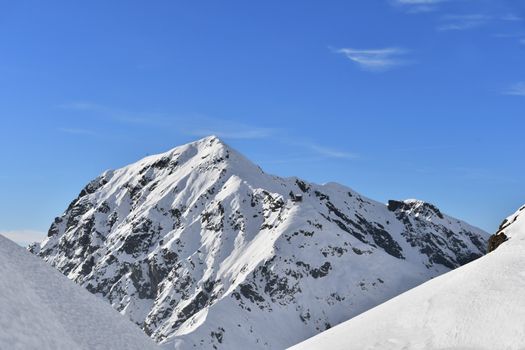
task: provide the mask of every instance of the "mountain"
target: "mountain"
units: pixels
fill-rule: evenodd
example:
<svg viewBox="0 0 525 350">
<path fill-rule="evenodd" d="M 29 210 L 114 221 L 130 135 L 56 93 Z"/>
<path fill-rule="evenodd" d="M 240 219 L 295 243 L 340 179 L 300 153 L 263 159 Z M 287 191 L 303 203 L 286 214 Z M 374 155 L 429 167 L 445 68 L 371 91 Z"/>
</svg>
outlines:
<svg viewBox="0 0 525 350">
<path fill-rule="evenodd" d="M 154 342 L 143 334 L 141 330 L 116 312 L 106 303 L 73 283 L 57 271 L 13 242 L 0 235 L 0 348 L 14 350 L 91 350 L 100 349 L 127 350 L 158 349 Z"/>
<path fill-rule="evenodd" d="M 367 349 L 406 349 L 475 349 L 479 350 L 506 349 L 523 349 L 525 342 L 525 258 L 525 205 L 520 210 L 505 220 L 491 240 L 499 242 L 489 254 L 462 267 L 438 277 L 354 318 L 291 348 L 295 350 L 326 349 L 338 350 Z"/>
<path fill-rule="evenodd" d="M 417 200 L 391 201 L 387 205 L 373 201 L 344 186 L 333 183 L 318 185 L 295 178 L 281 178 L 267 174 L 216 137 L 208 137 L 159 155 L 151 156 L 118 170 L 107 171 L 87 185 L 61 216 L 55 219 L 45 240 L 30 249 L 71 279 L 109 302 L 116 309 L 126 315 L 156 341 L 180 349 L 277 349 L 287 347 L 327 329 L 429 279 L 481 256 L 485 253 L 488 233 L 443 214 L 433 205 Z"/>
</svg>

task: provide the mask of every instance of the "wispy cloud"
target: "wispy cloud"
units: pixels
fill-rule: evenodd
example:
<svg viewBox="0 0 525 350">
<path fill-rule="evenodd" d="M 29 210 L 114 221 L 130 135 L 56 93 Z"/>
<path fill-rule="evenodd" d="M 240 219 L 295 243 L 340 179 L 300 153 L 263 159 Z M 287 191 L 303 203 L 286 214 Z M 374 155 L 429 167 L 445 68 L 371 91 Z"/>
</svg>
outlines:
<svg viewBox="0 0 525 350">
<path fill-rule="evenodd" d="M 391 3 L 396 6 L 400 7 L 408 13 L 412 14 L 432 12 L 438 10 L 438 5 L 449 0 L 392 0 Z"/>
<path fill-rule="evenodd" d="M 487 24 L 495 22 L 513 22 L 522 21 L 522 18 L 511 13 L 502 15 L 491 15 L 475 13 L 473 14 L 451 14 L 440 17 L 440 23 L 437 27 L 437 31 L 455 31 L 472 29 L 487 25 Z"/>
<path fill-rule="evenodd" d="M 135 112 L 107 106 L 90 102 L 73 102 L 59 105 L 58 107 L 73 112 L 83 113 L 87 112 L 94 117 L 99 118 L 106 119 L 114 122 L 126 124 L 132 126 L 136 125 L 142 127 L 146 126 L 153 129 L 172 130 L 187 135 L 200 137 L 214 135 L 227 139 L 258 139 L 270 137 L 276 131 L 275 129 L 246 124 L 235 120 L 231 120 L 220 118 L 215 118 L 197 114 L 183 115 L 175 115 L 167 113 Z M 60 131 L 72 134 L 94 135 L 92 131 L 86 129 L 66 128 L 59 128 Z"/>
<path fill-rule="evenodd" d="M 523 21 L 523 17 L 521 17 L 511 13 L 510 13 L 498 17 L 496 18 L 502 21 L 507 21 L 514 22 Z"/>
<path fill-rule="evenodd" d="M 302 139 L 298 138 L 288 138 L 281 138 L 278 140 L 289 147 L 287 148 L 292 148 L 301 149 L 300 154 L 293 157 L 295 159 L 313 159 L 310 157 L 315 157 L 316 160 L 331 158 L 340 159 L 347 159 L 347 160 L 359 158 L 359 155 L 356 153 L 334 148 L 319 144 L 315 141 Z M 303 152 L 306 151 L 306 154 Z"/>
<path fill-rule="evenodd" d="M 259 165 L 260 164 L 281 164 L 300 163 L 304 163 L 321 162 L 326 160 L 326 157 L 316 156 L 306 156 L 302 155 L 304 156 L 291 156 L 287 157 L 279 158 L 272 157 L 271 159 L 266 159 L 258 160 Z"/>
<path fill-rule="evenodd" d="M 479 168 L 462 167 L 458 167 L 450 170 L 450 173 L 455 175 L 463 180 L 471 181 L 479 183 L 499 184 L 504 183 L 517 183 L 518 180 L 500 172 L 496 172 L 485 169 Z"/>
<path fill-rule="evenodd" d="M 411 152 L 432 151 L 439 151 L 455 149 L 460 148 L 458 145 L 451 144 L 431 145 L 427 145 L 419 144 L 421 145 L 416 145 L 408 147 L 393 148 L 389 148 L 388 151 L 392 153 L 407 152 Z"/>
<path fill-rule="evenodd" d="M 441 20 L 442 24 L 438 25 L 437 30 L 440 31 L 466 30 L 482 26 L 486 24 L 493 19 L 491 17 L 483 14 L 466 14 L 462 15 L 447 15 L 442 17 Z"/>
<path fill-rule="evenodd" d="M 517 33 L 504 33 L 506 34 L 500 33 L 492 35 L 492 37 L 497 38 L 508 39 L 512 39 L 517 40 L 520 45 L 525 45 L 525 33 L 521 32 Z"/>
<path fill-rule="evenodd" d="M 508 89 L 503 92 L 503 94 L 509 95 L 520 96 L 525 96 L 525 81 L 521 82 L 519 82 L 513 85 Z"/>
<path fill-rule="evenodd" d="M 313 151 L 319 155 L 325 157 L 329 158 L 348 159 L 353 159 L 358 158 L 357 154 L 339 150 L 326 147 L 315 144 L 309 144 L 308 147 Z"/>
<path fill-rule="evenodd" d="M 401 5 L 432 5 L 444 2 L 445 0 L 396 0 L 395 2 Z"/>
<path fill-rule="evenodd" d="M 525 33 L 521 32 L 522 33 L 501 33 L 493 34 L 492 37 L 497 38 L 503 38 L 508 39 L 508 38 L 512 39 L 525 37 Z"/>
<path fill-rule="evenodd" d="M 60 104 L 56 107 L 63 109 L 71 110 L 86 111 L 103 111 L 107 109 L 106 107 L 89 102 L 79 101 L 72 101 L 74 102 L 63 103 L 65 104 Z"/>
<path fill-rule="evenodd" d="M 350 48 L 332 49 L 336 53 L 343 54 L 349 59 L 360 66 L 363 69 L 377 72 L 386 71 L 396 67 L 413 63 L 413 61 L 405 59 L 408 51 L 404 49 L 396 47 L 389 47 L 391 48 L 371 49 L 360 49 Z"/>
<path fill-rule="evenodd" d="M 26 246 L 32 242 L 41 241 L 47 235 L 43 232 L 34 230 L 13 230 L 11 231 L 0 231 L 0 235 L 2 235 L 22 246 Z"/>
<path fill-rule="evenodd" d="M 72 102 L 57 105 L 58 108 L 71 111 L 89 113 L 96 116 L 100 116 L 115 121 L 130 124 L 139 124 L 156 126 L 160 126 L 164 123 L 163 117 L 165 116 L 156 113 L 132 112 L 95 103 L 82 101 L 76 101 Z"/>
<path fill-rule="evenodd" d="M 189 134 L 193 136 L 203 137 L 211 135 L 215 135 L 218 137 L 228 139 L 256 139 L 267 138 L 271 136 L 273 132 L 273 129 L 266 128 L 252 127 L 243 125 L 232 129 L 198 129 L 189 131 Z"/>
<path fill-rule="evenodd" d="M 203 115 L 194 115 L 186 117 L 173 117 L 179 131 L 185 134 L 192 136 L 204 137 L 211 135 L 215 135 L 221 138 L 228 139 L 263 139 L 271 137 L 277 132 L 277 129 L 248 124 L 237 120 L 222 118 L 216 118 Z"/>
<path fill-rule="evenodd" d="M 76 135 L 80 135 L 93 136 L 97 134 L 93 131 L 85 129 L 75 128 L 58 128 L 58 131 L 65 133 Z"/>
<path fill-rule="evenodd" d="M 273 157 L 263 162 L 268 163 L 304 162 L 319 162 L 326 161 L 327 159 L 350 160 L 354 160 L 360 158 L 359 154 L 355 152 L 349 151 L 343 148 L 333 146 L 320 143 L 318 139 L 310 139 L 302 137 L 298 135 L 290 135 L 290 133 L 282 134 L 273 137 L 273 140 L 277 143 L 282 145 L 283 152 L 277 158 Z"/>
</svg>

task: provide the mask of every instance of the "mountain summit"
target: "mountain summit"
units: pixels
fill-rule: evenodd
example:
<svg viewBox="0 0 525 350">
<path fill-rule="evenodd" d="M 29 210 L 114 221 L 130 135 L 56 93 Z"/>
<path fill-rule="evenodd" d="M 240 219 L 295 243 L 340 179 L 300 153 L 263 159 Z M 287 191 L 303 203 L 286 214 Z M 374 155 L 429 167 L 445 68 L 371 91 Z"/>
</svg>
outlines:
<svg viewBox="0 0 525 350">
<path fill-rule="evenodd" d="M 112 306 L 138 325 L 156 341 L 178 349 L 275 349 L 287 347 L 329 328 L 423 282 L 483 255 L 486 249 L 488 235 L 483 231 L 442 213 L 433 205 L 419 201 L 391 201 L 386 205 L 369 199 L 344 186 L 336 184 L 317 185 L 297 178 L 282 178 L 269 175 L 216 137 L 208 137 L 161 154 L 148 157 L 118 170 L 107 171 L 87 185 L 61 216 L 55 219 L 45 240 L 30 249 L 71 279 L 109 302 Z"/>
</svg>

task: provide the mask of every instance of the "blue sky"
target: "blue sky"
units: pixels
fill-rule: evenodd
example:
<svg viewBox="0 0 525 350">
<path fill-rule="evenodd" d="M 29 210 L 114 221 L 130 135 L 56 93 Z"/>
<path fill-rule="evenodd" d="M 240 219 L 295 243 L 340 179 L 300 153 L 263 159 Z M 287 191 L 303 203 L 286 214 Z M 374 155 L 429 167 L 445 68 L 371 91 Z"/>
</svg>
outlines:
<svg viewBox="0 0 525 350">
<path fill-rule="evenodd" d="M 417 198 L 434 203 L 445 212 L 493 232 L 501 220 L 525 202 L 524 174 L 525 40 L 525 5 L 524 1 L 484 0 L 263 1 L 0 1 L 0 160 L 0 231 L 20 241 L 37 239 L 87 182 L 106 169 L 120 167 L 149 154 L 158 153 L 209 134 L 216 134 L 270 173 L 285 176 L 295 175 L 320 183 L 337 181 L 377 200 Z"/>
</svg>

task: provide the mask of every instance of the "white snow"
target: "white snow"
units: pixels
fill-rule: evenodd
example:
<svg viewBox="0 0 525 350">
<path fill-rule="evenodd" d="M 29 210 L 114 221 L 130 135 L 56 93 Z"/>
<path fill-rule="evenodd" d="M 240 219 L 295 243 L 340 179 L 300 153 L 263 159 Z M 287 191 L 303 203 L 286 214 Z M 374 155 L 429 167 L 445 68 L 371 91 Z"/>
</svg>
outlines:
<svg viewBox="0 0 525 350">
<path fill-rule="evenodd" d="M 159 342 L 180 349 L 282 349 L 321 332 L 427 280 L 460 265 L 485 249 L 485 232 L 439 212 L 435 207 L 423 202 L 397 202 L 397 210 L 367 198 L 345 186 L 332 183 L 320 185 L 293 178 L 282 178 L 264 173 L 261 169 L 215 137 L 209 137 L 139 161 L 123 168 L 107 172 L 91 183 L 52 226 L 49 236 L 33 250 L 69 278 L 105 299 Z M 292 200 L 290 193 L 302 194 L 300 203 Z"/>
<path fill-rule="evenodd" d="M 13 242 L 0 235 L 0 349 L 11 350 L 62 350 L 108 350 L 159 349 L 138 327 L 121 316 L 107 304 L 71 281 L 41 260 Z"/>
<path fill-rule="evenodd" d="M 294 350 L 316 350 L 320 349 L 343 350 L 361 350 L 384 349 L 394 350 L 439 349 L 489 350 L 500 349 L 525 349 L 525 206 L 507 219 L 508 226 L 501 228 L 509 239 L 492 252 L 477 260 L 434 279 L 352 319 L 290 348 Z"/>
</svg>

